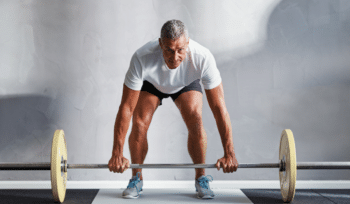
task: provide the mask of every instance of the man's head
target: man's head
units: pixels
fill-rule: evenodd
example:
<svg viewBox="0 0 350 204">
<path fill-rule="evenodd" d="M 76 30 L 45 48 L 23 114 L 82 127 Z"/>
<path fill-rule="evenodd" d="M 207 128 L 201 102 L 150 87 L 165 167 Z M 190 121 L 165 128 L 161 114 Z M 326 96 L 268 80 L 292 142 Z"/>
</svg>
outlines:
<svg viewBox="0 0 350 204">
<path fill-rule="evenodd" d="M 185 26 L 181 21 L 177 20 L 170 20 L 165 23 L 162 27 L 161 32 L 161 38 L 159 38 L 159 43 L 161 47 L 163 52 L 163 56 L 166 63 L 170 69 L 173 69 L 179 66 L 186 56 L 186 52 L 189 42 L 188 32 Z"/>
</svg>

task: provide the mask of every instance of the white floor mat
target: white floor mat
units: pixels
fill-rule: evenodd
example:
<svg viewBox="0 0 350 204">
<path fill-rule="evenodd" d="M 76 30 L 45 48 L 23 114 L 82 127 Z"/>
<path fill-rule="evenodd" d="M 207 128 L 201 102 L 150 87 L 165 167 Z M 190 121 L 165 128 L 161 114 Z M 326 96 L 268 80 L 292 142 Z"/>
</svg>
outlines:
<svg viewBox="0 0 350 204">
<path fill-rule="evenodd" d="M 153 203 L 151 204 L 160 203 L 164 204 L 179 203 L 185 204 L 190 203 L 213 203 L 217 204 L 238 203 L 243 204 L 252 203 L 245 195 L 241 190 L 237 189 L 213 189 L 215 195 L 215 199 L 210 199 L 205 200 L 196 198 L 195 189 L 192 189 L 145 189 L 142 195 L 137 199 L 125 199 L 121 197 L 123 189 L 101 189 L 94 199 L 93 204 L 117 204 L 132 203 Z"/>
</svg>

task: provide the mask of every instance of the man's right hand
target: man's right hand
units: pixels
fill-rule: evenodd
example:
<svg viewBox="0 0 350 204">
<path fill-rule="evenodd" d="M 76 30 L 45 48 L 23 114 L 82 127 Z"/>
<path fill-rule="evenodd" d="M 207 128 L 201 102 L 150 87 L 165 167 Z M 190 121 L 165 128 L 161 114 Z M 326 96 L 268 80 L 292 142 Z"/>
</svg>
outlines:
<svg viewBox="0 0 350 204">
<path fill-rule="evenodd" d="M 122 173 L 131 166 L 128 159 L 122 156 L 112 156 L 112 157 L 109 161 L 108 166 L 110 171 L 116 173 Z"/>
</svg>

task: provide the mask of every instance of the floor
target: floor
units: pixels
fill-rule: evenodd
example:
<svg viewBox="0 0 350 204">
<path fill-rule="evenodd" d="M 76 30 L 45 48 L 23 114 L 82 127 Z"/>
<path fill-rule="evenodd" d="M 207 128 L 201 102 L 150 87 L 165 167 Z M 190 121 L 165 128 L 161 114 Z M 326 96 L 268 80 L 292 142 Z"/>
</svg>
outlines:
<svg viewBox="0 0 350 204">
<path fill-rule="evenodd" d="M 123 189 L 67 189 L 66 197 L 64 204 L 107 204 L 142 203 L 160 203 L 164 204 L 179 203 L 214 203 L 218 204 L 227 203 L 255 203 L 282 203 L 280 191 L 276 189 L 213 189 L 215 194 L 215 198 L 208 200 L 201 200 L 196 197 L 194 193 L 194 189 L 177 189 L 144 189 L 144 193 L 137 199 L 123 199 L 121 196 Z M 333 203 L 341 204 L 350 203 L 350 189 L 297 189 L 294 200 L 292 203 L 297 204 L 301 203 L 306 204 L 335 204 Z M 0 189 L 0 204 L 28 204 L 32 203 L 39 204 L 54 203 L 52 197 L 51 190 L 47 189 L 33 190 L 35 189 Z"/>
</svg>

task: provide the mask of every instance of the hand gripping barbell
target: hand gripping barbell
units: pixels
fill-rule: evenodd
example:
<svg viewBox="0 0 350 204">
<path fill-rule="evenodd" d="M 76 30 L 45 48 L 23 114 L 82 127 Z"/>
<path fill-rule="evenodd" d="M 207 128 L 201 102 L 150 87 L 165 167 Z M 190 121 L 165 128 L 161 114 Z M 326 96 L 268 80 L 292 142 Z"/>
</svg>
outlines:
<svg viewBox="0 0 350 204">
<path fill-rule="evenodd" d="M 238 168 L 279 168 L 279 175 L 282 198 L 284 202 L 291 202 L 293 199 L 295 194 L 296 178 L 296 173 L 297 169 L 350 169 L 350 162 L 308 162 L 296 163 L 296 159 L 295 144 L 293 134 L 291 130 L 285 129 L 282 133 L 280 141 L 279 152 L 279 163 L 239 164 Z M 51 163 L 0 163 L 0 170 L 50 170 L 51 176 L 51 184 L 53 197 L 56 202 L 63 202 L 65 198 L 67 178 L 67 169 L 81 169 L 104 168 L 109 168 L 107 164 L 67 164 L 67 152 L 66 143 L 63 130 L 56 130 L 53 139 L 51 153 Z M 131 164 L 129 168 L 216 168 L 215 164 Z"/>
</svg>

